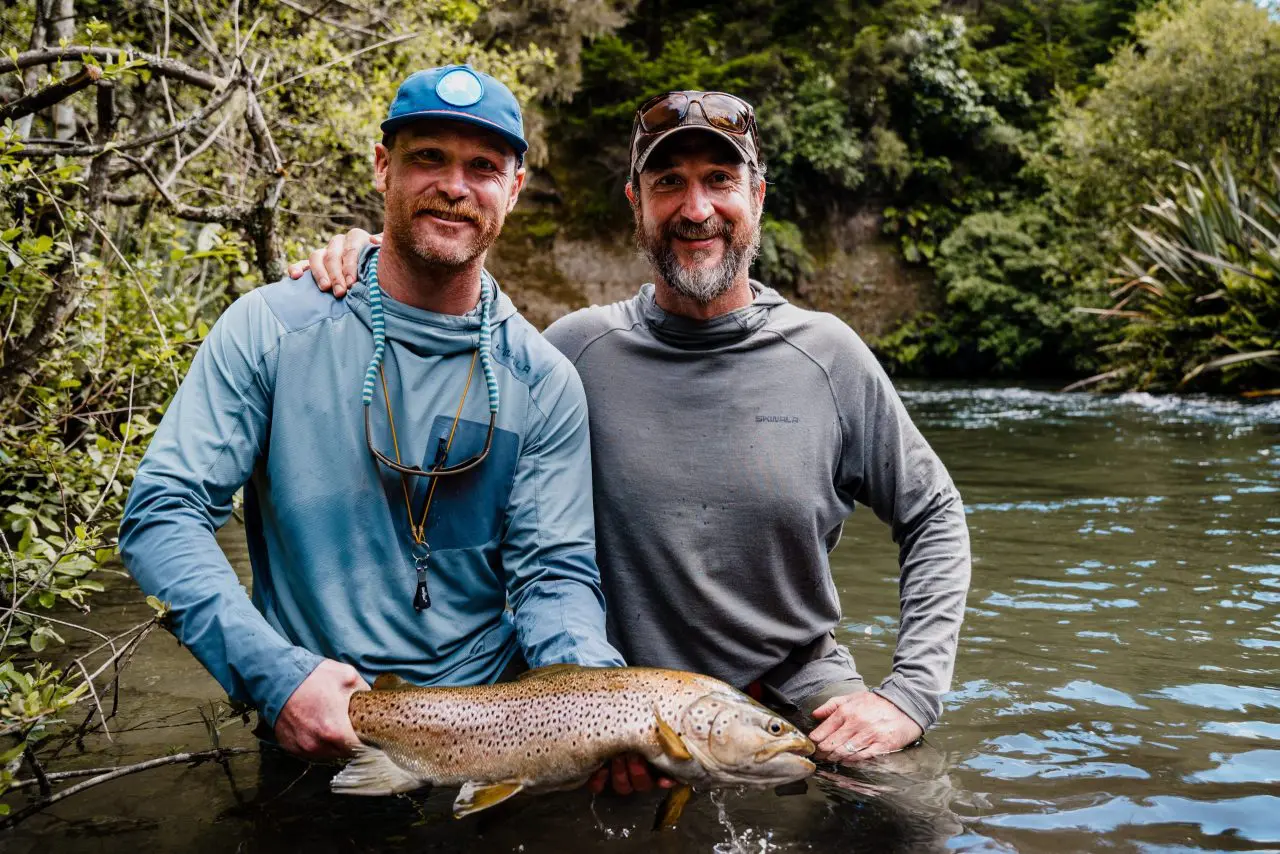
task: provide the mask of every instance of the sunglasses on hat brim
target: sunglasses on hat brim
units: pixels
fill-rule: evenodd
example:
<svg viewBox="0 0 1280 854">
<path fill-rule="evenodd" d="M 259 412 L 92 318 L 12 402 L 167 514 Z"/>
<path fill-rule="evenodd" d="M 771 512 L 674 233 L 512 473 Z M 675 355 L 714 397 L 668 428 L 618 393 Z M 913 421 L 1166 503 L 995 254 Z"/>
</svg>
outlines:
<svg viewBox="0 0 1280 854">
<path fill-rule="evenodd" d="M 750 105 L 736 96 L 720 92 L 670 92 L 650 98 L 637 110 L 636 119 L 642 131 L 649 134 L 658 133 L 678 127 L 685 123 L 693 106 L 698 105 L 708 125 L 731 134 L 747 135 L 754 125 L 754 114 Z"/>
</svg>

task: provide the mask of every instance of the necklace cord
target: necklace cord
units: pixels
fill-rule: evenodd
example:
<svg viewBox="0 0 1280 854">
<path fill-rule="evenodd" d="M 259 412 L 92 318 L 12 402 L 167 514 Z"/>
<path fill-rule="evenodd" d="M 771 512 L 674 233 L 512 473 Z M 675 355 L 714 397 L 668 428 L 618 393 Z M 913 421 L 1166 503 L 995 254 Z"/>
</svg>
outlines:
<svg viewBox="0 0 1280 854">
<path fill-rule="evenodd" d="M 420 545 L 425 543 L 425 527 L 434 495 L 439 479 L 432 477 L 419 522 L 414 522 L 411 495 L 408 484 L 409 476 L 401 473 L 402 488 L 411 533 L 415 542 Z M 478 352 L 473 352 L 465 386 L 446 441 L 443 458 L 433 468 L 439 469 L 444 466 L 453 443 L 474 374 Z M 398 438 L 390 403 L 388 385 L 381 365 L 378 369 L 388 413 L 388 420 L 397 464 L 403 465 L 398 442 Z"/>
</svg>

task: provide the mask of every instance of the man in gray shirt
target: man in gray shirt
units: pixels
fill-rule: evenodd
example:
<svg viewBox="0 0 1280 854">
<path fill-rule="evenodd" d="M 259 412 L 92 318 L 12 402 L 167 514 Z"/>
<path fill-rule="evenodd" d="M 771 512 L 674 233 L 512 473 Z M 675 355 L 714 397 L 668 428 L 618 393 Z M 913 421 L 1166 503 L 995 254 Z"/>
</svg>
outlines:
<svg viewBox="0 0 1280 854">
<path fill-rule="evenodd" d="M 544 335 L 576 365 L 586 390 L 590 422 L 598 557 L 607 603 L 609 636 L 630 664 L 680 668 L 710 674 L 779 704 L 792 705 L 823 721 L 812 733 L 821 757 L 845 761 L 901 749 L 937 721 L 951 678 L 970 574 L 968 535 L 961 500 L 945 468 L 911 421 L 883 370 L 857 335 L 835 316 L 800 309 L 747 275 L 758 246 L 765 185 L 755 119 L 749 104 L 724 93 L 672 92 L 647 101 L 634 119 L 629 197 L 635 213 L 637 242 L 654 267 L 654 280 L 628 301 L 580 310 L 554 323 Z M 889 525 L 900 550 L 900 627 L 892 673 L 873 691 L 866 690 L 850 653 L 832 635 L 842 613 L 827 558 L 856 502 L 864 503 Z M 318 283 L 341 297 L 354 253 L 369 237 L 358 230 L 312 256 Z M 626 792 L 644 773 L 615 762 L 614 786 Z"/>
</svg>

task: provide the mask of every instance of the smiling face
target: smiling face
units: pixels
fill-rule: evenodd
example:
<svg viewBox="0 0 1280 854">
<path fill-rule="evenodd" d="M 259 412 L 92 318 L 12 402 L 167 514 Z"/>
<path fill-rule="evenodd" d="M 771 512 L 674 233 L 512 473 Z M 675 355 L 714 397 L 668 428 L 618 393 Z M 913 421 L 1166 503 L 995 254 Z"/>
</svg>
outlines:
<svg viewBox="0 0 1280 854">
<path fill-rule="evenodd" d="M 389 147 L 379 143 L 375 148 L 375 188 L 385 195 L 385 232 L 402 253 L 433 267 L 463 268 L 483 255 L 497 238 L 506 216 L 515 205 L 526 175 L 514 151 L 499 136 L 464 123 L 428 119 L 397 129 Z"/>
<path fill-rule="evenodd" d="M 712 133 L 689 131 L 674 135 L 648 158 L 637 188 L 629 184 L 626 191 L 636 214 L 636 241 L 654 267 L 657 277 L 679 293 L 703 305 L 711 302 L 739 281 L 745 282 L 752 259 L 758 250 L 764 185 L 749 169 L 731 145 Z"/>
</svg>

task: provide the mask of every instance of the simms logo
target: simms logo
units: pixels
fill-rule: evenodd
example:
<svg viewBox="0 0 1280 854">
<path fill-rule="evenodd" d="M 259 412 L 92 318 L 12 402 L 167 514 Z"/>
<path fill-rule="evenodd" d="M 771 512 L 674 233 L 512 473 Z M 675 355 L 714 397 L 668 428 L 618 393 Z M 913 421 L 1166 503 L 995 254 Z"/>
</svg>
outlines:
<svg viewBox="0 0 1280 854">
<path fill-rule="evenodd" d="M 795 424 L 800 422 L 799 416 L 790 415 L 757 415 L 755 419 L 756 423 L 778 423 Z"/>
</svg>

